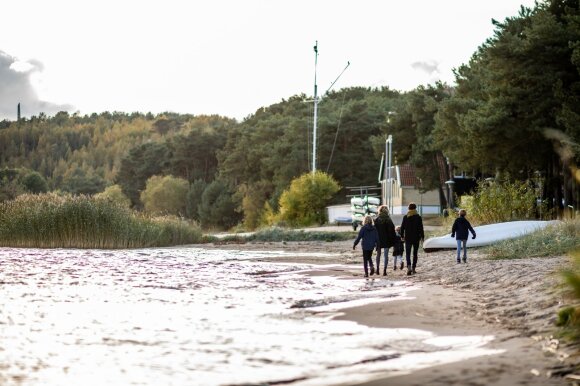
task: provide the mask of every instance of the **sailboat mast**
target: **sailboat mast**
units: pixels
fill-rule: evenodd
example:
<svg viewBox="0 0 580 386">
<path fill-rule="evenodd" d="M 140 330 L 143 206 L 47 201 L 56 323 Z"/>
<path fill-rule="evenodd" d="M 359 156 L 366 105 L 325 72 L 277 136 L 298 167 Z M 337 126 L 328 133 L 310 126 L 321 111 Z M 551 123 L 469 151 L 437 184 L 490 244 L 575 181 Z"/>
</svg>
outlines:
<svg viewBox="0 0 580 386">
<path fill-rule="evenodd" d="M 318 106 L 317 83 L 317 67 L 318 49 L 318 45 L 317 40 L 314 47 L 315 57 L 315 63 L 314 86 L 314 104 L 313 127 L 313 139 L 312 144 L 313 142 L 312 157 L 312 173 L 314 174 L 316 171 L 316 158 L 317 136 L 317 115 Z"/>
</svg>

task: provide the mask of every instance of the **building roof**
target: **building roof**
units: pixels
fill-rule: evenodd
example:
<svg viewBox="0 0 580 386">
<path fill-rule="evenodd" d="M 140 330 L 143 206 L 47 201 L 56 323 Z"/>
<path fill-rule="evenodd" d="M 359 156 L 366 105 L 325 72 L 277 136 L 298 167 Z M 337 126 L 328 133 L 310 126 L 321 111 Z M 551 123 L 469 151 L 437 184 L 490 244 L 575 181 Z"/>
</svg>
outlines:
<svg viewBox="0 0 580 386">
<path fill-rule="evenodd" d="M 420 185 L 420 181 L 417 176 L 415 167 L 409 163 L 398 165 L 394 165 L 391 169 L 391 177 L 397 180 L 401 187 L 417 187 Z M 448 178 L 445 176 L 447 175 L 446 171 L 447 166 L 444 157 L 438 154 L 436 158 L 436 162 L 433 166 L 437 168 L 439 173 L 439 178 L 441 186 L 444 186 Z M 385 167 L 382 178 L 387 180 L 388 168 Z"/>
<path fill-rule="evenodd" d="M 419 185 L 419 181 L 416 176 L 415 169 L 411 164 L 408 163 L 400 165 L 395 165 L 391 167 L 391 172 L 390 177 L 396 180 L 400 186 L 405 187 L 414 187 Z M 384 180 L 388 179 L 389 173 L 389 168 L 386 168 L 383 177 Z"/>
<path fill-rule="evenodd" d="M 400 173 L 400 182 L 401 186 L 405 187 L 414 186 L 419 186 L 420 184 L 419 180 L 416 175 L 414 167 L 407 163 L 405 164 L 399 165 Z"/>
</svg>

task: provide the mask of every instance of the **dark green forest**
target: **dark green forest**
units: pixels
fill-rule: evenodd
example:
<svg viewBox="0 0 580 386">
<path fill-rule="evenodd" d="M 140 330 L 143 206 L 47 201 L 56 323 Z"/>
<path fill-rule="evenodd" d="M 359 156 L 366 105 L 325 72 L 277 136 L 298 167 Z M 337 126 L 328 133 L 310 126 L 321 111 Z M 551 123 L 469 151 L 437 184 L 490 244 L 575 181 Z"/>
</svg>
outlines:
<svg viewBox="0 0 580 386">
<path fill-rule="evenodd" d="M 393 134 L 396 163 L 410 162 L 416 167 L 425 189 L 440 188 L 440 173 L 435 159 L 442 156 L 450 166 L 441 172 L 449 178 L 451 172 L 483 178 L 496 176 L 533 183 L 542 188 L 542 197 L 551 209 L 576 208 L 580 200 L 578 163 L 580 159 L 580 11 L 578 1 L 552 0 L 540 3 L 532 9 L 521 8 L 519 14 L 503 21 L 493 21 L 495 32 L 476 51 L 468 63 L 457 65 L 454 85 L 436 83 L 403 93 L 386 87 L 376 88 L 353 87 L 331 92 L 323 96 L 319 105 L 317 167 L 334 177 L 342 187 L 376 184 L 386 135 Z M 142 210 L 141 194 L 151 176 L 172 176 L 186 180 L 189 185 L 185 208 L 180 215 L 197 220 L 206 226 L 230 227 L 241 222 L 250 229 L 259 226 L 266 210 L 276 210 L 279 197 L 295 178 L 309 171 L 311 163 L 312 107 L 310 95 L 295 95 L 269 106 L 261 108 L 240 122 L 230 118 L 169 113 L 157 114 L 108 112 L 83 116 L 61 112 L 52 117 L 42 114 L 21 120 L 0 122 L 0 200 L 8 200 L 26 192 L 60 191 L 76 194 L 95 194 L 117 184 L 136 209 Z M 335 197 L 336 202 L 346 202 L 344 190 Z"/>
</svg>

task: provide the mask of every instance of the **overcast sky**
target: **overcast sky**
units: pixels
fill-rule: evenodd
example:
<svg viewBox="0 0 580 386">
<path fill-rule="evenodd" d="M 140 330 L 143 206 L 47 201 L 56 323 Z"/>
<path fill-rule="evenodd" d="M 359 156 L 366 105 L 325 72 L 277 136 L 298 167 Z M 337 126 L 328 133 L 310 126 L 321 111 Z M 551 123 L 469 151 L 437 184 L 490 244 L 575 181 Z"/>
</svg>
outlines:
<svg viewBox="0 0 580 386">
<path fill-rule="evenodd" d="M 385 86 L 404 91 L 439 80 L 453 84 L 452 69 L 468 61 L 475 50 L 493 33 L 492 18 L 503 20 L 518 13 L 520 5 L 533 6 L 534 0 L 326 0 L 82 0 L 14 0 L 0 4 L 0 118 L 15 119 L 17 103 L 21 101 L 23 116 L 37 115 L 41 111 L 51 115 L 60 110 L 78 111 L 82 114 L 106 111 L 174 112 L 198 114 L 218 114 L 241 119 L 260 108 L 300 93 L 313 95 L 315 40 L 319 43 L 318 80 L 320 92 L 324 92 L 350 60 L 351 65 L 337 83 L 335 89 L 351 86 Z"/>
</svg>

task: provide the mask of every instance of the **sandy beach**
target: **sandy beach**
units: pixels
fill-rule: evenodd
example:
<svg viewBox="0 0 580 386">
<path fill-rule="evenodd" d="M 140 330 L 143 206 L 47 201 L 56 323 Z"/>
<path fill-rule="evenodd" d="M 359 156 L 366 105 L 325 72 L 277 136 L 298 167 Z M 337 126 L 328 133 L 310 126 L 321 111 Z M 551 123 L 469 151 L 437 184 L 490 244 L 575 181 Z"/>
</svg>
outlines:
<svg viewBox="0 0 580 386">
<path fill-rule="evenodd" d="M 442 251 L 430 253 L 420 253 L 416 276 L 407 276 L 406 271 L 394 270 L 390 261 L 387 276 L 373 276 L 369 279 L 363 277 L 361 251 L 352 251 L 352 241 L 336 242 L 292 242 L 204 245 L 204 248 L 251 250 L 279 250 L 287 252 L 296 252 L 297 256 L 288 255 L 275 260 L 317 264 L 311 275 L 330 275 L 354 280 L 386 280 L 405 281 L 420 288 L 410 293 L 416 299 L 386 302 L 348 309 L 337 319 L 350 320 L 373 327 L 398 328 L 414 328 L 433 332 L 440 336 L 494 335 L 495 339 L 485 347 L 505 351 L 501 354 L 487 356 L 428 368 L 408 374 L 401 374 L 364 383 L 368 385 L 549 385 L 574 384 L 572 369 L 578 361 L 577 348 L 556 338 L 557 329 L 554 324 L 557 312 L 567 301 L 559 272 L 569 264 L 569 258 L 564 256 L 544 258 L 524 258 L 516 260 L 490 260 L 479 250 L 470 250 L 468 264 L 455 264 L 454 251 Z M 300 257 L 301 252 L 328 252 L 333 257 Z"/>
</svg>

